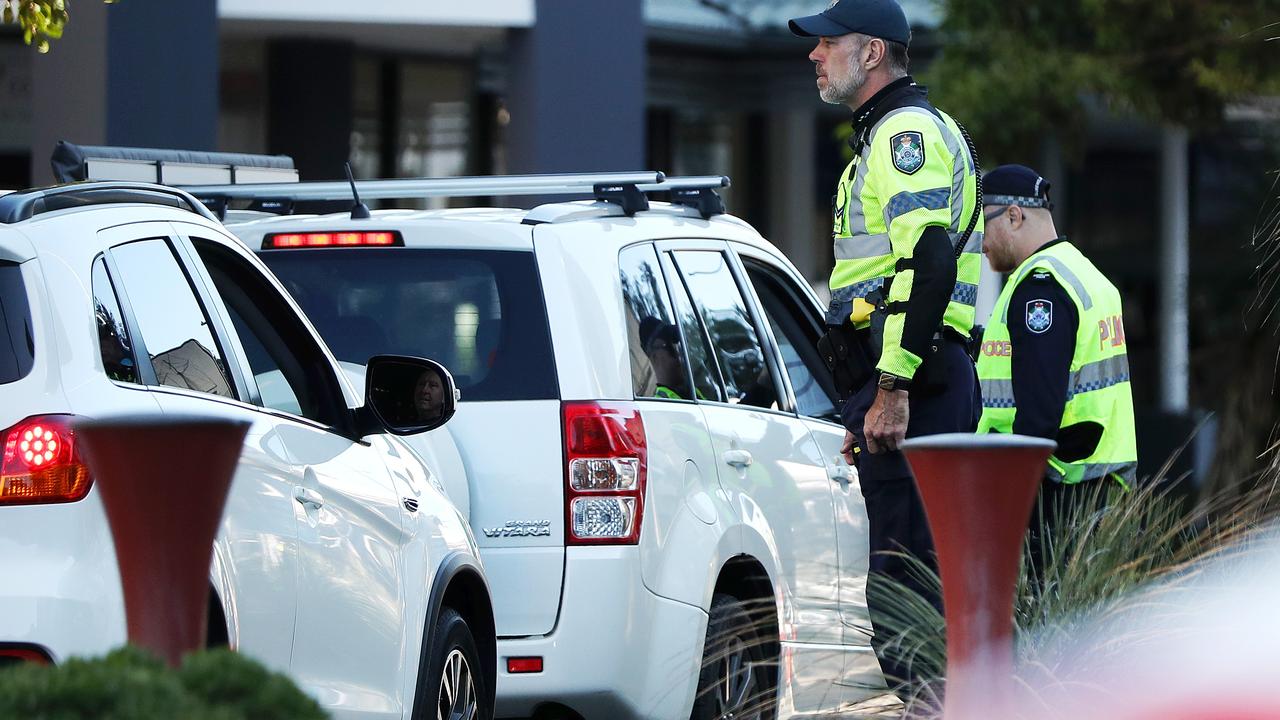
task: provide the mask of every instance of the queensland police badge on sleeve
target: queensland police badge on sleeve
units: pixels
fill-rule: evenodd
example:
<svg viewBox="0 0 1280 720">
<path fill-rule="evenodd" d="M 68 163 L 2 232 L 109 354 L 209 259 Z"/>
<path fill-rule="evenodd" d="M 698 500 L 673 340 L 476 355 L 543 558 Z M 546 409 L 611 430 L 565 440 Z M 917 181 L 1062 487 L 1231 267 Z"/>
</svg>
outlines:
<svg viewBox="0 0 1280 720">
<path fill-rule="evenodd" d="M 1026 328 L 1032 332 L 1039 334 L 1046 332 L 1052 326 L 1053 316 L 1053 306 L 1051 301 L 1040 299 L 1027 302 L 1026 307 Z"/>
<path fill-rule="evenodd" d="M 924 165 L 925 160 L 922 133 L 914 131 L 906 131 L 895 135 L 890 139 L 894 167 L 905 174 L 913 174 Z"/>
</svg>

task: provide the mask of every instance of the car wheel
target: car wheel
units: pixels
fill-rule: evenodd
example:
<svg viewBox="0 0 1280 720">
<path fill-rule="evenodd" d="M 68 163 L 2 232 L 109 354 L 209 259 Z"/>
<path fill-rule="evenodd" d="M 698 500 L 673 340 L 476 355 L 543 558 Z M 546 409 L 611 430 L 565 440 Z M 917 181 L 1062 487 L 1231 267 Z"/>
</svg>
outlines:
<svg viewBox="0 0 1280 720">
<path fill-rule="evenodd" d="M 771 681 L 777 666 L 777 658 L 768 657 L 766 646 L 744 603 L 731 595 L 715 594 L 712 603 L 697 690 L 690 720 L 773 720 L 776 700 Z"/>
<path fill-rule="evenodd" d="M 491 720 L 493 713 L 485 683 L 483 668 L 472 632 L 465 619 L 453 608 L 443 607 L 431 638 L 430 661 L 424 691 L 429 695 L 417 703 L 419 720 Z"/>
</svg>

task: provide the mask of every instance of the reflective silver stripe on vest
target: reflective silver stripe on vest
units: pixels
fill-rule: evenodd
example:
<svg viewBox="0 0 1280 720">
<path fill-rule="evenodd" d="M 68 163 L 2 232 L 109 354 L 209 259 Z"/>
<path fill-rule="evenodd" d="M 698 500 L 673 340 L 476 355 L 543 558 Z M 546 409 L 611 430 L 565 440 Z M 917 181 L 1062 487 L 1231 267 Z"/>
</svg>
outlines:
<svg viewBox="0 0 1280 720">
<path fill-rule="evenodd" d="M 1019 275 L 1014 284 L 1020 283 L 1028 273 L 1034 270 L 1039 261 L 1044 261 L 1051 265 L 1058 276 L 1072 286 L 1080 300 L 1084 310 L 1090 310 L 1092 306 L 1091 297 L 1078 277 L 1063 263 L 1056 257 L 1045 255 L 1032 258 L 1038 262 L 1030 263 Z M 1007 303 L 1002 312 L 1002 323 L 1007 324 L 1008 318 L 1008 307 Z"/>
<path fill-rule="evenodd" d="M 964 247 L 962 252 L 967 253 L 980 254 L 982 244 L 984 237 L 984 232 L 976 230 L 971 234 Z M 955 243 L 959 238 L 959 233 L 951 233 L 952 247 Z"/>
<path fill-rule="evenodd" d="M 952 210 L 952 217 L 951 226 L 954 231 L 961 231 L 967 218 L 962 217 L 964 202 L 964 185 L 970 169 L 967 154 L 967 149 L 958 140 L 944 122 L 938 121 L 939 126 L 945 139 L 947 146 L 953 157 L 953 178 L 951 206 Z M 977 208 L 976 212 L 981 212 L 981 208 Z"/>
<path fill-rule="evenodd" d="M 825 321 L 829 325 L 841 325 L 850 316 L 853 299 L 863 297 L 877 289 L 881 288 L 884 283 L 884 278 L 876 278 L 859 282 L 833 290 Z"/>
<path fill-rule="evenodd" d="M 883 212 L 886 228 L 891 227 L 892 221 L 896 218 L 918 209 L 935 210 L 946 208 L 950 199 L 950 188 L 936 188 L 919 192 L 903 191 L 893 196 L 885 206 Z"/>
<path fill-rule="evenodd" d="M 858 161 L 853 181 L 850 185 L 845 212 L 848 224 L 850 235 L 855 238 L 868 235 L 863 208 L 862 193 L 865 185 L 869 167 L 868 158 L 870 148 L 868 147 Z"/>
<path fill-rule="evenodd" d="M 1127 355 L 1123 354 L 1084 365 L 1069 377 L 1067 402 L 1077 395 L 1088 392 L 1104 389 L 1130 381 L 1130 376 Z M 1004 409 L 1015 407 L 1013 385 L 1011 379 L 982 379 L 981 384 L 983 405 L 985 408 Z"/>
<path fill-rule="evenodd" d="M 865 235 L 836 238 L 834 247 L 836 260 L 856 260 L 873 258 L 891 254 L 891 245 L 889 235 L 885 234 Z"/>
<path fill-rule="evenodd" d="M 1068 388 L 1068 400 L 1079 394 L 1104 389 L 1129 381 L 1130 375 L 1126 354 L 1121 354 L 1106 359 L 1086 364 L 1082 366 L 1070 376 Z"/>
<path fill-rule="evenodd" d="M 1083 473 L 1080 482 L 1098 479 L 1114 474 L 1118 476 L 1126 485 L 1132 485 L 1136 478 L 1136 462 L 1126 463 L 1065 463 L 1075 468 L 1083 468 Z M 1047 468 L 1047 475 L 1055 481 L 1062 482 L 1065 476 L 1050 464 Z"/>
<path fill-rule="evenodd" d="M 980 383 L 983 407 L 994 409 L 1007 409 L 1015 407 L 1015 401 L 1012 381 L 1008 379 L 981 379 Z"/>
</svg>

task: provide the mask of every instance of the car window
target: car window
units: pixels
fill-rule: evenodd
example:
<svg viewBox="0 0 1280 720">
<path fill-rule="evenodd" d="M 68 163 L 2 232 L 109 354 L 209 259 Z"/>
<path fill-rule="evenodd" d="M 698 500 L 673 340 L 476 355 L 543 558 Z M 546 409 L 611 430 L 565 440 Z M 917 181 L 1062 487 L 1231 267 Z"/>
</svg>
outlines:
<svg viewBox="0 0 1280 720">
<path fill-rule="evenodd" d="M 112 380 L 129 383 L 140 383 L 134 352 L 119 301 L 103 257 L 98 257 L 92 265 L 92 288 L 99 349 L 106 375 Z"/>
<path fill-rule="evenodd" d="M 812 312 L 805 313 L 802 293 L 785 278 L 753 261 L 744 258 L 748 277 L 761 301 L 766 319 L 770 325 L 782 356 L 784 367 L 795 393 L 798 412 L 802 415 L 837 422 L 839 417 L 833 381 L 816 348 L 818 337 L 816 318 Z"/>
<path fill-rule="evenodd" d="M 438 250 L 407 248 L 307 249 L 265 252 L 260 255 L 294 297 L 339 360 L 364 365 L 373 355 L 394 354 L 424 357 L 443 363 L 452 373 L 465 401 L 556 399 L 559 395 L 544 301 L 533 253 L 525 251 Z"/>
<path fill-rule="evenodd" d="M 760 340 L 724 254 L 719 252 L 685 250 L 674 253 L 678 265 L 719 362 L 729 402 L 762 407 L 777 407 L 777 393 L 765 362 Z"/>
<path fill-rule="evenodd" d="M 345 406 L 330 363 L 301 320 L 283 297 L 263 275 L 262 271 L 231 250 L 214 241 L 192 237 L 192 242 L 230 316 L 233 328 L 242 346 L 259 390 L 262 406 L 302 416 L 325 425 L 339 427 L 344 423 Z"/>
<path fill-rule="evenodd" d="M 669 286 L 687 359 L 697 392 L 697 399 L 723 402 L 726 397 L 719 368 L 710 348 L 705 330 L 695 312 L 687 290 L 672 262 L 669 253 L 663 256 L 663 268 L 669 280 Z"/>
<path fill-rule="evenodd" d="M 26 376 L 34 365 L 34 340 L 32 330 L 32 321 L 27 293 L 20 265 L 8 262 L 0 262 L 0 384 L 12 383 Z"/>
<path fill-rule="evenodd" d="M 146 348 L 158 385 L 187 389 L 223 397 L 235 397 L 228 375 L 224 356 L 213 339 L 208 320 L 187 277 L 166 239 L 150 239 L 117 246 L 110 251 L 120 274 L 120 284 L 128 297 L 142 342 Z"/>
<path fill-rule="evenodd" d="M 650 244 L 624 249 L 619 255 L 619 267 L 622 292 L 627 304 L 626 322 L 632 370 L 633 390 L 636 397 L 650 397 L 679 400 L 693 399 L 696 395 L 689 390 L 691 380 L 679 330 L 674 322 L 668 292 L 656 252 Z"/>
</svg>

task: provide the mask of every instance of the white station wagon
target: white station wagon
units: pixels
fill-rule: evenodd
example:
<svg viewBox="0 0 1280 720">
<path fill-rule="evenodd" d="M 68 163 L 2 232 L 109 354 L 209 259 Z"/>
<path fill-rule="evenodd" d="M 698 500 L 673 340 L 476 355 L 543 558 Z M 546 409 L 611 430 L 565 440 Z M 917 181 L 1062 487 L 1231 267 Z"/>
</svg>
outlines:
<svg viewBox="0 0 1280 720">
<path fill-rule="evenodd" d="M 409 354 L 437 359 L 453 371 L 463 397 L 448 427 L 466 468 L 467 487 L 449 489 L 467 509 L 493 591 L 498 639 L 498 717 L 637 718 L 799 717 L 835 714 L 883 691 L 864 598 L 868 559 L 867 519 L 856 473 L 839 456 L 843 435 L 832 384 L 815 348 L 823 314 L 813 291 L 783 255 L 745 222 L 725 214 L 716 191 L 727 178 L 669 179 L 652 173 L 356 182 L 363 198 L 578 194 L 596 199 L 545 204 L 530 210 L 479 207 L 256 217 L 228 225 L 276 273 L 341 360 L 359 363 L 374 353 Z M 294 201 L 352 199 L 347 182 L 188 188 L 217 207 L 269 198 L 281 208 Z M 654 192 L 670 192 L 674 202 L 648 202 Z"/>
<path fill-rule="evenodd" d="M 99 655 L 125 641 L 124 612 L 112 540 L 94 480 L 75 449 L 75 422 L 108 414 L 175 414 L 232 418 L 250 425 L 216 542 L 210 576 L 210 640 L 220 640 L 291 676 L 337 718 L 491 718 L 496 665 L 492 606 L 474 538 L 435 474 L 397 434 L 423 432 L 449 419 L 455 399 L 448 374 L 437 364 L 414 358 L 360 358 L 369 365 L 370 390 L 362 400 L 302 314 L 269 271 L 196 200 L 169 187 L 125 183 L 79 183 L 0 196 L 0 578 L 0 661 L 62 662 L 71 655 Z M 415 407 L 416 385 L 428 373 L 443 387 L 433 407 Z M 173 468 L 173 482 L 184 482 L 182 468 Z"/>
</svg>

